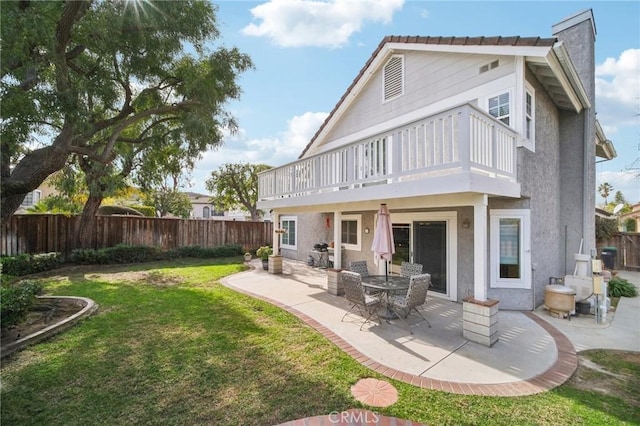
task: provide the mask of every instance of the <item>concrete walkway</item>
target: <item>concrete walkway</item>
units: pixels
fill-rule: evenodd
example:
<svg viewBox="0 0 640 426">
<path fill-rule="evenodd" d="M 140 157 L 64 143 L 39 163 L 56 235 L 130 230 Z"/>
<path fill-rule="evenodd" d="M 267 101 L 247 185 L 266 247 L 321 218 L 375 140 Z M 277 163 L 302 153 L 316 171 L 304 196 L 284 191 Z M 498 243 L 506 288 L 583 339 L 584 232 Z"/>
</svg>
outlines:
<svg viewBox="0 0 640 426">
<path fill-rule="evenodd" d="M 590 349 L 610 349 L 640 352 L 640 297 L 633 298 L 621 298 L 615 312 L 609 312 L 600 324 L 596 324 L 594 315 L 585 315 L 572 317 L 570 321 L 551 316 L 541 307 L 536 310 L 535 314 L 566 335 L 572 344 L 578 352 Z M 618 276 L 627 280 L 638 288 L 640 293 L 640 272 L 620 271 Z"/>
</svg>

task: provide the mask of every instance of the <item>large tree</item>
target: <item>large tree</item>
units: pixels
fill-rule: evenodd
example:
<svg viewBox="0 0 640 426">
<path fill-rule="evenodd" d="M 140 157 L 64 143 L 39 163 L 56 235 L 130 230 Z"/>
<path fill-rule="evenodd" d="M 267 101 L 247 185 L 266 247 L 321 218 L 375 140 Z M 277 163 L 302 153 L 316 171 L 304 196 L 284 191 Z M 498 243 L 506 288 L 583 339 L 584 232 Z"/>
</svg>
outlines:
<svg viewBox="0 0 640 426">
<path fill-rule="evenodd" d="M 2 52 L 0 89 L 2 98 L 0 149 L 1 221 L 6 221 L 19 206 L 26 193 L 37 188 L 46 177 L 65 166 L 72 154 L 92 173 L 99 174 L 101 168 L 107 170 L 128 143 L 137 152 L 145 151 L 141 147 L 158 140 L 157 128 L 167 125 L 174 131 L 178 130 L 186 143 L 203 150 L 220 144 L 224 130 L 236 131 L 235 119 L 224 108 L 225 102 L 239 97 L 241 90 L 236 81 L 238 74 L 252 67 L 250 58 L 236 49 L 212 45 L 218 37 L 214 5 L 203 1 L 85 1 L 56 2 L 23 1 L 3 3 L 1 20 Z"/>
<path fill-rule="evenodd" d="M 220 167 L 219 171 L 213 171 L 210 178 L 206 182 L 206 187 L 213 195 L 213 202 L 217 210 L 230 210 L 238 208 L 246 209 L 250 214 L 252 220 L 258 220 L 261 215 L 261 211 L 257 209 L 258 193 L 258 174 L 263 171 L 269 170 L 271 166 L 260 164 L 233 164 L 227 163 Z"/>
</svg>

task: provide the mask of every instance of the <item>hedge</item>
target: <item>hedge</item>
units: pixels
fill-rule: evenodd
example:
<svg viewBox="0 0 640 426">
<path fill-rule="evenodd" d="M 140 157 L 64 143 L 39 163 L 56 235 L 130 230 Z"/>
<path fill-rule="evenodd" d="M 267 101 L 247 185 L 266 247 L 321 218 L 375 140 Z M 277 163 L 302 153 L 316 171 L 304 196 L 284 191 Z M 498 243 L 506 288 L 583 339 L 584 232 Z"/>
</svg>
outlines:
<svg viewBox="0 0 640 426">
<path fill-rule="evenodd" d="M 121 244 L 113 247 L 98 249 L 77 249 L 72 251 L 66 259 L 59 253 L 51 253 L 34 255 L 26 254 L 10 257 L 0 257 L 0 263 L 3 277 L 7 275 L 12 276 L 22 276 L 54 269 L 67 265 L 97 265 L 138 263 L 179 258 L 215 258 L 241 256 L 244 252 L 241 245 L 231 244 L 208 248 L 197 246 L 182 247 L 168 251 L 163 251 L 155 247 L 147 246 L 132 246 Z"/>
</svg>

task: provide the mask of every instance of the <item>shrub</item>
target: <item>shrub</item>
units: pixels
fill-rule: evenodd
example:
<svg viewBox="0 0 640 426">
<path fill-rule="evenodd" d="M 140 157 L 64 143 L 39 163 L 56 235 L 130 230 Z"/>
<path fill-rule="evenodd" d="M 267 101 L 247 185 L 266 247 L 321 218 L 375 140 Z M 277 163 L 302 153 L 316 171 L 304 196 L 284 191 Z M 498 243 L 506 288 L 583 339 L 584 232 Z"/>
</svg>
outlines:
<svg viewBox="0 0 640 426">
<path fill-rule="evenodd" d="M 271 247 L 269 246 L 264 246 L 259 248 L 256 252 L 256 254 L 261 260 L 266 261 L 273 252 Z"/>
<path fill-rule="evenodd" d="M 131 208 L 136 210 L 140 212 L 142 214 L 147 217 L 154 217 L 156 216 L 156 212 L 155 207 L 151 206 L 139 205 L 132 205 Z"/>
<path fill-rule="evenodd" d="M 0 262 L 2 266 L 2 272 L 10 275 L 19 276 L 42 272 L 57 268 L 65 261 L 60 253 L 51 252 L 53 253 L 35 254 L 37 255 L 25 254 L 9 257 L 4 256 L 0 258 Z"/>
<path fill-rule="evenodd" d="M 3 330 L 16 325 L 24 318 L 35 301 L 37 295 L 42 294 L 42 286 L 39 282 L 25 280 L 17 283 L 4 285 L 0 288 L 0 325 Z"/>
<path fill-rule="evenodd" d="M 619 278 L 612 278 L 608 284 L 608 295 L 611 297 L 635 297 L 638 295 L 636 287 L 625 279 Z"/>
<path fill-rule="evenodd" d="M 98 250 L 86 249 L 77 249 L 72 251 L 69 257 L 70 262 L 77 264 L 116 264 L 137 263 L 162 259 L 163 257 L 159 248 L 148 246 L 132 246 L 120 244 L 113 247 L 103 248 Z"/>
<path fill-rule="evenodd" d="M 618 232 L 617 225 L 617 221 L 612 219 L 602 218 L 596 215 L 595 222 L 595 227 L 596 241 L 600 242 L 610 240 L 612 236 Z"/>
<path fill-rule="evenodd" d="M 188 246 L 177 248 L 171 252 L 178 257 L 207 258 L 230 257 L 241 255 L 244 253 L 242 246 L 233 244 L 229 244 L 210 248 L 205 248 L 198 246 Z"/>
<path fill-rule="evenodd" d="M 145 216 L 141 212 L 135 209 L 129 207 L 121 206 L 116 206 L 113 205 L 109 206 L 100 206 L 98 210 L 98 215 L 126 215 L 141 216 Z"/>
<path fill-rule="evenodd" d="M 139 263 L 183 257 L 200 258 L 214 258 L 240 256 L 244 253 L 241 245 L 230 244 L 209 248 L 194 246 L 183 247 L 165 252 L 156 247 L 139 245 L 135 246 L 120 244 L 115 246 L 96 250 L 92 249 L 75 249 L 67 256 L 66 260 L 58 253 L 54 253 L 35 255 L 21 255 L 1 258 L 2 273 L 11 276 L 20 276 L 55 269 L 64 263 L 80 265 L 119 264 Z"/>
<path fill-rule="evenodd" d="M 135 263 L 158 260 L 161 251 L 159 248 L 148 246 L 131 246 L 119 244 L 113 247 L 105 248 L 99 250 L 101 256 L 106 264 L 114 264 Z"/>
<path fill-rule="evenodd" d="M 100 255 L 97 250 L 89 249 L 73 249 L 68 258 L 69 262 L 73 264 L 82 265 L 100 264 Z"/>
</svg>

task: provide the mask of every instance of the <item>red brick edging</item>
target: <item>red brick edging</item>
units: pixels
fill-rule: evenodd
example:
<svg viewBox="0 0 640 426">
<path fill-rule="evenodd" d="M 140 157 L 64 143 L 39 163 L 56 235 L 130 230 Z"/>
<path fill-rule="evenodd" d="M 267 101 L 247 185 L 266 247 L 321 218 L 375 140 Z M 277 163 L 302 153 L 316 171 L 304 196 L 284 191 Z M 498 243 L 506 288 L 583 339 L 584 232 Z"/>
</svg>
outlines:
<svg viewBox="0 0 640 426">
<path fill-rule="evenodd" d="M 575 349 L 567 337 L 549 323 L 541 319 L 532 312 L 523 312 L 526 316 L 547 331 L 554 340 L 558 351 L 557 361 L 544 373 L 522 381 L 496 384 L 485 384 L 454 382 L 438 380 L 406 373 L 386 366 L 370 358 L 358 350 L 331 330 L 314 319 L 292 307 L 264 296 L 229 285 L 233 289 L 281 308 L 296 316 L 308 325 L 321 333 L 334 344 L 361 364 L 387 377 L 425 389 L 437 390 L 456 394 L 510 397 L 532 395 L 549 390 L 561 385 L 569 379 L 578 367 L 578 359 Z"/>
</svg>

